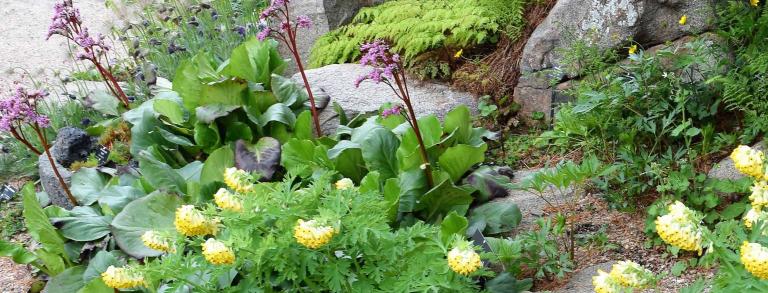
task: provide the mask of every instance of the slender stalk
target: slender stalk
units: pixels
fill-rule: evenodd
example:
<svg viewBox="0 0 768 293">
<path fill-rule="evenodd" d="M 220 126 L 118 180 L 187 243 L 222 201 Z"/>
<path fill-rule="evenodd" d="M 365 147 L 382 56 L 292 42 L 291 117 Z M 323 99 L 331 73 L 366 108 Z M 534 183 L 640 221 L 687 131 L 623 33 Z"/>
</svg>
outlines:
<svg viewBox="0 0 768 293">
<path fill-rule="evenodd" d="M 55 162 L 51 153 L 50 154 L 49 146 L 45 137 L 45 136 L 37 123 L 33 124 L 33 128 L 37 134 L 43 146 L 43 148 L 51 166 L 53 171 L 59 182 L 65 192 L 70 203 L 76 206 L 78 205 L 77 201 L 72 194 L 68 186 L 65 182 L 58 170 L 56 166 Z"/>
<path fill-rule="evenodd" d="M 400 91 L 402 99 L 405 104 L 408 111 L 408 114 L 413 122 L 411 123 L 419 145 L 420 153 L 422 160 L 425 174 L 427 178 L 428 187 L 431 189 L 434 185 L 434 180 L 432 174 L 431 166 L 424 142 L 421 133 L 415 113 L 406 89 L 404 89 L 405 76 L 403 72 L 399 72 L 393 75 Z"/>
<path fill-rule="evenodd" d="M 308 94 L 310 104 L 310 108 L 315 126 L 315 130 L 318 138 L 322 136 L 322 133 L 314 97 L 308 80 L 306 76 L 305 72 L 296 42 L 296 27 L 293 29 L 286 29 L 288 35 L 288 39 L 284 40 L 289 48 L 294 57 L 295 62 L 302 77 L 304 85 Z M 289 9 L 287 2 L 284 5 L 284 10 L 278 10 L 284 14 L 286 23 L 290 21 Z"/>
<path fill-rule="evenodd" d="M 27 140 L 20 135 L 19 134 L 16 130 L 15 128 L 11 127 L 10 132 L 12 136 L 18 140 L 27 147 L 27 148 L 38 156 L 42 154 L 40 150 L 39 150 L 35 147 Z"/>
<path fill-rule="evenodd" d="M 94 64 L 101 73 L 101 75 L 111 83 L 110 88 L 117 97 L 123 104 L 127 109 L 129 106 L 129 101 L 126 95 L 112 74 L 108 71 L 96 60 L 91 60 Z"/>
</svg>

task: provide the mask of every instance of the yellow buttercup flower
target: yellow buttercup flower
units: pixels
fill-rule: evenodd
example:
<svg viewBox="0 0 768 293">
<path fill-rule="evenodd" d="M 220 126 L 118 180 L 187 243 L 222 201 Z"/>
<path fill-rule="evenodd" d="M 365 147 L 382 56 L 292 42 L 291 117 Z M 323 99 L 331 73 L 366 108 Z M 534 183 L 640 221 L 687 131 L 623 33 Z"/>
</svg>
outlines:
<svg viewBox="0 0 768 293">
<path fill-rule="evenodd" d="M 749 243 L 748 241 L 744 241 L 740 249 L 740 258 L 746 269 L 748 271 L 755 276 L 764 280 L 768 279 L 768 249 L 758 243 Z"/>
<path fill-rule="evenodd" d="M 230 188 L 235 191 L 239 193 L 247 193 L 253 190 L 254 186 L 252 182 L 252 176 L 248 172 L 233 167 L 225 169 L 223 177 L 225 184 Z"/>
<path fill-rule="evenodd" d="M 202 252 L 206 260 L 211 263 L 215 265 L 219 265 L 232 264 L 235 260 L 235 256 L 233 251 L 224 244 L 224 243 L 213 238 L 209 238 L 202 246 Z"/>
<path fill-rule="evenodd" d="M 187 236 L 195 236 L 214 235 L 218 232 L 217 221 L 206 218 L 200 211 L 196 210 L 193 205 L 183 205 L 177 209 L 174 222 L 177 231 Z"/>
<path fill-rule="evenodd" d="M 234 212 L 238 212 L 242 211 L 242 204 L 240 200 L 236 196 L 226 189 L 220 188 L 214 195 L 214 201 L 218 207 L 224 210 L 232 211 Z"/>
<path fill-rule="evenodd" d="M 449 267 L 456 273 L 467 276 L 476 271 L 482 266 L 482 264 L 480 256 L 468 242 L 464 241 L 460 241 L 452 250 L 448 252 L 447 258 Z"/>
<path fill-rule="evenodd" d="M 621 292 L 622 288 L 609 274 L 601 270 L 598 270 L 598 275 L 592 277 L 592 283 L 594 287 L 594 291 L 597 293 L 614 293 Z"/>
<path fill-rule="evenodd" d="M 751 6 L 756 7 L 757 7 L 760 1 L 758 0 L 750 0 L 750 2 Z"/>
<path fill-rule="evenodd" d="M 461 49 L 455 53 L 454 58 L 460 58 L 463 54 L 463 49 Z"/>
<path fill-rule="evenodd" d="M 294 229 L 294 236 L 298 243 L 311 249 L 316 249 L 328 243 L 337 232 L 333 227 L 320 225 L 317 221 L 313 220 L 306 221 L 299 219 Z"/>
<path fill-rule="evenodd" d="M 336 189 L 341 190 L 346 190 L 350 188 L 354 187 L 354 183 L 351 179 L 347 178 L 343 178 L 335 183 L 335 185 Z"/>
<path fill-rule="evenodd" d="M 687 22 L 687 15 L 684 15 L 680 18 L 679 23 L 681 25 L 685 25 Z"/>
<path fill-rule="evenodd" d="M 629 47 L 628 52 L 631 55 L 635 54 L 637 50 L 637 45 L 633 45 Z"/>
<path fill-rule="evenodd" d="M 759 220 L 765 220 L 766 218 L 766 213 L 762 212 L 760 207 L 757 207 L 753 206 L 744 216 L 743 218 L 744 224 L 747 228 L 751 229 L 754 223 L 758 221 Z"/>
<path fill-rule="evenodd" d="M 145 281 L 142 275 L 137 272 L 131 268 L 125 267 L 119 267 L 109 266 L 106 271 L 101 274 L 101 277 L 105 284 L 110 287 L 116 289 L 127 289 L 141 286 L 145 286 Z"/>
<path fill-rule="evenodd" d="M 175 252 L 175 248 L 171 245 L 169 239 L 161 235 L 157 232 L 153 230 L 149 230 L 142 234 L 141 239 L 145 246 L 158 251 L 165 252 Z"/>
<path fill-rule="evenodd" d="M 651 282 L 654 274 L 633 261 L 620 261 L 613 265 L 610 273 L 610 277 L 622 286 L 631 287 L 637 289 L 646 288 Z"/>
<path fill-rule="evenodd" d="M 752 206 L 759 207 L 763 207 L 768 206 L 768 182 L 760 180 L 755 182 L 751 189 L 752 191 L 751 195 L 749 196 Z"/>
<path fill-rule="evenodd" d="M 755 150 L 748 146 L 740 145 L 731 153 L 730 157 L 734 162 L 735 168 L 740 172 L 748 176 L 759 179 L 764 178 L 764 153 L 760 151 Z"/>
<path fill-rule="evenodd" d="M 667 243 L 683 250 L 692 251 L 697 251 L 700 255 L 702 251 L 701 241 L 702 243 L 702 232 L 694 212 L 678 201 L 669 206 L 669 214 L 658 217 L 655 222 L 657 231 L 661 239 Z"/>
</svg>

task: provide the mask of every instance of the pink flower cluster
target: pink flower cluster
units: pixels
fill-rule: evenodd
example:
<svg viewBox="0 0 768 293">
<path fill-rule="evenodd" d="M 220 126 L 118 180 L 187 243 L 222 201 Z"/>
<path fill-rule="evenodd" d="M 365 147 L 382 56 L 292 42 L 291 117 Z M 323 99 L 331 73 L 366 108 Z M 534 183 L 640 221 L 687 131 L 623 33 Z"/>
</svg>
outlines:
<svg viewBox="0 0 768 293">
<path fill-rule="evenodd" d="M 291 0 L 272 0 L 271 5 L 264 10 L 260 15 L 262 31 L 257 34 L 257 38 L 262 41 L 274 33 L 278 34 L 278 37 L 287 42 L 295 38 L 295 31 L 299 28 L 305 29 L 312 27 L 312 20 L 307 15 L 299 15 L 293 23 L 289 18 L 288 5 Z M 269 22 L 270 19 L 277 19 L 279 22 L 277 29 L 270 27 Z"/>
<path fill-rule="evenodd" d="M 390 47 L 383 40 L 377 40 L 372 43 L 366 43 L 361 46 L 361 51 L 363 55 L 360 61 L 361 65 L 368 65 L 374 67 L 372 71 L 365 75 L 358 77 L 354 86 L 359 87 L 360 83 L 366 80 L 371 80 L 376 83 L 380 83 L 386 79 L 390 79 L 394 78 L 394 73 L 400 69 L 400 58 L 399 54 L 392 54 L 390 51 Z"/>
<path fill-rule="evenodd" d="M 37 101 L 48 95 L 46 92 L 40 90 L 28 91 L 19 86 L 13 96 L 0 100 L 0 130 L 5 131 L 9 131 L 17 125 L 23 123 L 32 124 L 36 124 L 42 127 L 49 127 L 50 121 L 47 116 L 39 114 L 36 109 Z"/>
<path fill-rule="evenodd" d="M 381 115 L 383 118 L 387 118 L 394 115 L 400 115 L 403 109 L 402 105 L 396 105 L 391 108 L 383 110 L 381 114 Z"/>
<path fill-rule="evenodd" d="M 69 39 L 82 48 L 82 51 L 77 53 L 76 57 L 81 60 L 93 60 L 110 50 L 109 46 L 104 43 L 105 37 L 99 33 L 95 38 L 91 36 L 87 28 L 82 27 L 82 21 L 79 10 L 74 7 L 71 0 L 64 0 L 54 5 L 54 13 L 51 24 L 48 31 L 47 39 L 54 35 L 60 35 Z"/>
</svg>

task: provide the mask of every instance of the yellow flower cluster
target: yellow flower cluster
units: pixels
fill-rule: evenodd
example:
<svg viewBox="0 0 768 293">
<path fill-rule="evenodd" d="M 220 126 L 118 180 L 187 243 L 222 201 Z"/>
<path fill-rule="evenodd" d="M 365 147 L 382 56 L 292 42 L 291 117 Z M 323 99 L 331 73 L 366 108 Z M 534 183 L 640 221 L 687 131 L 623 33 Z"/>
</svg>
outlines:
<svg viewBox="0 0 768 293">
<path fill-rule="evenodd" d="M 657 231 L 662 240 L 669 244 L 688 251 L 698 251 L 700 255 L 702 251 L 701 241 L 702 243 L 702 232 L 694 212 L 678 201 L 668 207 L 669 213 L 666 215 L 658 217 L 655 222 Z"/>
<path fill-rule="evenodd" d="M 158 251 L 165 252 L 175 252 L 175 248 L 171 245 L 168 238 L 161 235 L 157 232 L 153 230 L 149 230 L 142 234 L 141 239 L 145 246 Z"/>
<path fill-rule="evenodd" d="M 764 280 L 768 279 L 768 248 L 765 247 L 757 243 L 749 243 L 748 241 L 744 241 L 740 249 L 740 258 L 745 267 L 750 273 L 759 278 Z"/>
<path fill-rule="evenodd" d="M 350 188 L 354 187 L 354 183 L 351 179 L 347 178 L 343 178 L 335 183 L 335 185 L 336 189 L 341 190 L 346 190 Z"/>
<path fill-rule="evenodd" d="M 753 207 L 759 207 L 759 208 L 768 206 L 768 182 L 764 181 L 756 181 L 752 188 L 751 187 L 752 192 L 749 198 Z"/>
<path fill-rule="evenodd" d="M 232 264 L 235 260 L 235 256 L 233 251 L 224 244 L 224 243 L 213 238 L 209 238 L 202 246 L 202 252 L 206 260 L 211 263 L 215 265 L 219 265 Z"/>
<path fill-rule="evenodd" d="M 313 220 L 306 221 L 299 219 L 294 229 L 294 236 L 298 243 L 311 249 L 316 249 L 328 243 L 337 232 L 333 227 L 320 225 L 317 221 Z"/>
<path fill-rule="evenodd" d="M 758 0 L 750 0 L 750 2 L 751 6 L 756 7 L 757 7 L 760 1 Z"/>
<path fill-rule="evenodd" d="M 648 287 L 653 280 L 653 273 L 634 262 L 630 261 L 620 261 L 613 265 L 610 274 L 598 269 L 598 275 L 593 277 L 593 285 L 596 292 L 601 293 L 624 292 L 630 292 L 629 288 L 636 289 L 640 289 Z"/>
<path fill-rule="evenodd" d="M 462 241 L 461 243 L 448 252 L 447 257 L 449 267 L 456 273 L 467 276 L 476 271 L 482 266 L 480 255 L 476 253 L 474 249 L 465 241 Z"/>
<path fill-rule="evenodd" d="M 101 274 L 101 277 L 105 284 L 110 287 L 116 289 L 127 289 L 136 287 L 141 286 L 146 286 L 145 281 L 142 275 L 136 272 L 132 268 L 122 267 L 118 268 L 113 266 L 109 266 L 106 271 Z"/>
<path fill-rule="evenodd" d="M 218 232 L 217 221 L 208 219 L 192 205 L 183 205 L 177 209 L 174 222 L 177 231 L 187 236 L 195 236 L 214 235 Z"/>
<path fill-rule="evenodd" d="M 221 209 L 236 212 L 242 211 L 242 205 L 241 201 L 237 197 L 237 196 L 226 189 L 220 188 L 214 195 L 214 200 L 217 206 Z"/>
<path fill-rule="evenodd" d="M 223 176 L 225 184 L 231 189 L 239 193 L 247 193 L 252 191 L 254 187 L 251 176 L 248 172 L 233 167 L 225 169 Z"/>
<path fill-rule="evenodd" d="M 748 176 L 758 179 L 765 179 L 764 168 L 764 153 L 760 151 L 744 145 L 740 145 L 731 153 L 730 157 L 734 162 L 736 169 L 740 172 Z"/>
</svg>

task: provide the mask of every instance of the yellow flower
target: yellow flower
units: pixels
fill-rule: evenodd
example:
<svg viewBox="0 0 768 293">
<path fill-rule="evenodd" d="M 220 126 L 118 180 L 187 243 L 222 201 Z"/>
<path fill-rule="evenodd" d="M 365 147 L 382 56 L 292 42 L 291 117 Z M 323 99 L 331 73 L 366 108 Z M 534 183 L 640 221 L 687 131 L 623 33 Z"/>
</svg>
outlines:
<svg viewBox="0 0 768 293">
<path fill-rule="evenodd" d="M 313 220 L 306 221 L 299 219 L 294 229 L 294 236 L 298 243 L 311 249 L 316 249 L 328 243 L 337 231 L 333 227 L 320 225 L 317 221 Z"/>
<path fill-rule="evenodd" d="M 136 287 L 141 286 L 145 286 L 145 282 L 143 276 L 131 268 L 124 267 L 118 268 L 113 266 L 109 266 L 106 271 L 101 274 L 101 277 L 105 284 L 110 287 L 116 289 L 127 289 Z"/>
<path fill-rule="evenodd" d="M 764 178 L 764 171 L 763 167 L 765 154 L 761 151 L 755 150 L 748 146 L 741 145 L 732 152 L 730 157 L 734 162 L 735 168 L 740 172 L 748 176 L 759 179 Z"/>
<path fill-rule="evenodd" d="M 622 288 L 617 283 L 609 274 L 601 270 L 598 270 L 598 275 L 592 277 L 592 283 L 594 287 L 594 291 L 597 293 L 614 293 L 621 292 Z"/>
<path fill-rule="evenodd" d="M 757 7 L 760 1 L 758 0 L 750 0 L 750 2 L 751 6 L 756 7 Z"/>
<path fill-rule="evenodd" d="M 757 243 L 749 243 L 748 241 L 744 241 L 740 250 L 740 258 L 746 269 L 748 271 L 755 276 L 764 280 L 768 279 L 768 248 L 765 247 Z"/>
<path fill-rule="evenodd" d="M 141 239 L 145 246 L 158 251 L 165 252 L 175 252 L 175 248 L 171 245 L 168 238 L 161 235 L 157 232 L 153 230 L 149 230 L 142 234 Z"/>
<path fill-rule="evenodd" d="M 476 252 L 468 242 L 460 240 L 452 250 L 448 252 L 447 258 L 449 267 L 456 273 L 467 276 L 476 271 L 482 266 L 480 255 Z"/>
<path fill-rule="evenodd" d="M 343 178 L 335 183 L 335 185 L 336 189 L 341 190 L 346 190 L 355 186 L 352 180 L 348 178 Z"/>
<path fill-rule="evenodd" d="M 232 250 L 229 248 L 222 242 L 212 238 L 208 238 L 202 246 L 202 252 L 206 260 L 211 263 L 215 265 L 219 265 L 232 264 L 235 260 L 235 256 Z"/>
<path fill-rule="evenodd" d="M 684 15 L 680 18 L 679 23 L 681 25 L 685 25 L 687 22 L 687 15 Z"/>
<path fill-rule="evenodd" d="M 459 58 L 461 57 L 463 53 L 463 49 L 461 49 L 455 53 L 454 58 Z"/>
<path fill-rule="evenodd" d="M 208 219 L 192 205 L 183 205 L 177 209 L 174 222 L 177 231 L 187 236 L 194 236 L 215 235 L 218 229 L 216 220 L 212 220 Z"/>
<path fill-rule="evenodd" d="M 747 228 L 751 229 L 754 223 L 758 221 L 759 220 L 766 220 L 766 213 L 762 212 L 760 207 L 757 207 L 753 206 L 747 213 L 743 218 L 744 224 Z"/>
<path fill-rule="evenodd" d="M 235 191 L 239 193 L 247 193 L 253 190 L 254 186 L 252 182 L 252 177 L 248 172 L 233 167 L 225 169 L 223 177 L 225 184 L 230 188 Z"/>
<path fill-rule="evenodd" d="M 622 286 L 631 287 L 637 289 L 646 288 L 652 280 L 653 273 L 632 261 L 620 261 L 613 265 L 610 274 L 612 279 Z"/>
<path fill-rule="evenodd" d="M 694 213 L 684 205 L 678 201 L 669 206 L 669 214 L 658 217 L 655 222 L 657 231 L 662 240 L 669 244 L 677 247 L 683 250 L 692 251 L 697 251 L 700 255 L 702 251 L 701 241 L 702 243 L 702 234 L 701 229 Z"/>
<path fill-rule="evenodd" d="M 628 52 L 631 55 L 635 54 L 637 50 L 637 45 L 633 45 L 629 47 Z"/>
<path fill-rule="evenodd" d="M 760 180 L 755 182 L 751 189 L 753 193 L 749 196 L 752 206 L 757 207 L 763 207 L 768 206 L 768 182 Z"/>
<path fill-rule="evenodd" d="M 226 189 L 220 188 L 214 195 L 214 200 L 217 206 L 224 210 L 232 211 L 234 212 L 238 212 L 242 211 L 242 204 L 235 194 L 233 194 Z"/>
</svg>

